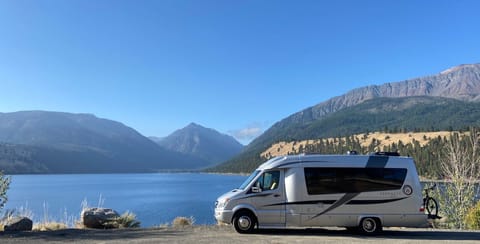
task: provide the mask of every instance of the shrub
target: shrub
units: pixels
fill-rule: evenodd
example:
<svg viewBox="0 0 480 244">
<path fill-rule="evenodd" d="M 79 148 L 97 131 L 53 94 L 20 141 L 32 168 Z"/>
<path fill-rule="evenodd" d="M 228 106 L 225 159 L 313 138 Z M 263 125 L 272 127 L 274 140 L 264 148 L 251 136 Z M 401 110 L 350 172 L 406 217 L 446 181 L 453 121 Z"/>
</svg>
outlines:
<svg viewBox="0 0 480 244">
<path fill-rule="evenodd" d="M 467 228 L 466 221 L 468 212 L 474 205 L 476 182 L 480 175 L 480 131 L 472 128 L 469 134 L 461 136 L 457 133 L 451 134 L 445 149 L 441 154 L 444 157 L 440 157 L 442 174 L 449 178 L 449 182 L 445 184 L 444 190 L 438 199 L 442 208 L 442 212 L 448 220 L 447 224 L 449 227 L 462 229 Z"/>
<path fill-rule="evenodd" d="M 466 216 L 465 222 L 468 228 L 477 230 L 480 229 L 480 201 L 478 201 L 477 204 L 472 207 L 468 212 Z"/>
<path fill-rule="evenodd" d="M 173 221 L 172 225 L 175 227 L 179 227 L 190 226 L 194 224 L 194 222 L 195 222 L 193 217 L 176 217 Z"/>
<path fill-rule="evenodd" d="M 9 189 L 10 181 L 11 183 L 11 178 L 4 175 L 2 171 L 0 171 L 0 211 L 2 210 L 8 199 L 7 196 L 7 190 Z"/>
<path fill-rule="evenodd" d="M 140 227 L 140 222 L 136 220 L 136 215 L 128 211 L 127 211 L 121 215 L 117 220 L 117 221 L 119 228 L 136 228 Z"/>
<path fill-rule="evenodd" d="M 136 220 L 136 215 L 128 211 L 127 211 L 117 218 L 108 222 L 103 223 L 103 227 L 106 229 L 127 228 L 136 228 L 140 227 L 140 222 Z M 85 226 L 81 227 L 84 228 Z"/>
</svg>

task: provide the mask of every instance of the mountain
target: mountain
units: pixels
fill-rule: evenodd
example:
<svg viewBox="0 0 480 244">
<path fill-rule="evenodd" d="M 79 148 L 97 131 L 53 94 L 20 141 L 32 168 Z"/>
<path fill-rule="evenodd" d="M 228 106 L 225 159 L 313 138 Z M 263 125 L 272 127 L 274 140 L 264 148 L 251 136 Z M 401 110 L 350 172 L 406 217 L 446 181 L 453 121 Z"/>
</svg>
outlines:
<svg viewBox="0 0 480 244">
<path fill-rule="evenodd" d="M 321 129 L 323 124 L 329 122 L 338 125 L 350 124 L 350 127 L 355 127 L 355 118 L 352 116 L 346 116 L 351 118 L 343 122 L 336 121 L 333 116 L 331 120 L 323 121 L 325 118 L 343 110 L 363 103 L 370 100 L 375 100 L 379 98 L 410 98 L 415 96 L 449 98 L 465 103 L 472 102 L 480 102 L 480 64 L 467 64 L 454 67 L 446 70 L 438 74 L 404 81 L 388 83 L 381 85 L 375 85 L 354 89 L 340 96 L 334 97 L 328 100 L 293 114 L 275 124 L 252 142 L 244 149 L 242 153 L 233 158 L 216 168 L 211 169 L 215 171 L 223 171 L 227 169 L 233 171 L 241 171 L 243 167 L 248 171 L 257 166 L 262 160 L 259 155 L 272 144 L 279 141 L 295 139 L 299 136 L 313 136 L 318 133 L 308 134 L 315 130 L 314 128 Z M 383 114 L 393 113 L 396 106 L 392 105 L 383 109 Z M 361 132 L 350 128 L 340 132 L 347 134 Z M 377 125 L 376 121 L 372 121 L 368 126 L 370 131 Z M 431 127 L 425 120 L 420 127 L 424 128 Z M 416 105 L 420 100 L 413 99 L 412 104 Z M 409 119 L 407 114 L 402 119 L 403 120 Z M 242 166 L 246 161 L 249 167 Z M 309 127 L 313 129 L 306 131 L 302 131 Z M 383 124 L 390 127 L 389 122 Z M 371 105 L 379 106 L 378 102 Z M 337 129 L 334 133 L 340 133 Z M 351 109 L 346 112 L 353 112 Z M 460 109 L 463 105 L 458 105 Z"/>
<path fill-rule="evenodd" d="M 76 114 L 56 112 L 36 111 L 23 111 L 11 113 L 0 113 L 0 167 L 8 173 L 102 173 L 125 172 L 154 172 L 159 170 L 188 169 L 205 167 L 206 163 L 196 158 L 176 152 L 165 150 L 133 129 L 115 121 L 99 118 L 89 114 Z"/>
<path fill-rule="evenodd" d="M 338 137 L 371 131 L 429 131 L 454 130 L 465 129 L 472 125 L 480 126 L 480 102 L 468 102 L 449 98 L 421 96 L 410 97 L 390 98 L 384 97 L 371 99 L 357 105 L 351 106 L 325 116 L 319 119 L 307 124 L 294 125 L 287 127 L 276 135 L 276 137 L 291 140 L 304 140 L 314 138 Z"/>
<path fill-rule="evenodd" d="M 236 155 L 243 149 L 243 145 L 242 145 L 232 137 L 194 123 L 192 123 L 187 126 L 174 132 L 170 135 L 156 143 L 167 149 L 178 152 L 202 159 L 213 165 L 220 163 Z"/>
<path fill-rule="evenodd" d="M 347 107 L 353 106 L 374 98 L 385 97 L 401 97 L 424 96 L 430 96 L 451 98 L 466 101 L 480 102 L 480 64 L 467 64 L 454 67 L 446 70 L 436 75 L 429 76 L 398 82 L 386 83 L 382 85 L 375 85 L 354 89 L 343 95 L 335 97 L 311 107 L 296 113 L 279 122 L 277 126 L 282 127 L 282 124 L 301 123 L 308 123 L 329 114 L 340 110 Z"/>
</svg>

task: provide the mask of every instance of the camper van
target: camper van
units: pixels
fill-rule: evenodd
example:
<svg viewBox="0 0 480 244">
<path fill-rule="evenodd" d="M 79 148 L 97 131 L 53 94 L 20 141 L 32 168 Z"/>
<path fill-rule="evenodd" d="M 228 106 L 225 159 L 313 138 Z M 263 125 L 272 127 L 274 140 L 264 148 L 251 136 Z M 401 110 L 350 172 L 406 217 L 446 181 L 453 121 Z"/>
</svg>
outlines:
<svg viewBox="0 0 480 244">
<path fill-rule="evenodd" d="M 365 234 L 373 234 L 382 231 L 382 227 L 423 227 L 427 225 L 427 216 L 424 211 L 421 185 L 413 159 L 409 157 L 403 157 L 390 153 L 378 153 L 370 155 L 295 155 L 275 157 L 259 166 L 245 181 L 241 186 L 219 197 L 215 204 L 215 217 L 218 222 L 232 224 L 238 233 L 250 233 L 256 228 L 305 228 L 334 226 L 345 227 L 350 230 L 358 230 Z"/>
</svg>

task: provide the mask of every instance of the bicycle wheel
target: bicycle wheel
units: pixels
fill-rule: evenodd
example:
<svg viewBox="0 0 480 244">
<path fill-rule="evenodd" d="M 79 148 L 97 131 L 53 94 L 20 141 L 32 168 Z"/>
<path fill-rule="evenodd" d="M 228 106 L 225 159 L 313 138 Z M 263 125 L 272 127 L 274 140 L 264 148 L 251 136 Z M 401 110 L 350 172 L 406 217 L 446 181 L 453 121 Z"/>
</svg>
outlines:
<svg viewBox="0 0 480 244">
<path fill-rule="evenodd" d="M 425 202 L 425 208 L 428 214 L 429 215 L 433 216 L 437 216 L 438 214 L 438 206 L 437 202 L 434 198 L 430 197 L 428 197 Z"/>
</svg>

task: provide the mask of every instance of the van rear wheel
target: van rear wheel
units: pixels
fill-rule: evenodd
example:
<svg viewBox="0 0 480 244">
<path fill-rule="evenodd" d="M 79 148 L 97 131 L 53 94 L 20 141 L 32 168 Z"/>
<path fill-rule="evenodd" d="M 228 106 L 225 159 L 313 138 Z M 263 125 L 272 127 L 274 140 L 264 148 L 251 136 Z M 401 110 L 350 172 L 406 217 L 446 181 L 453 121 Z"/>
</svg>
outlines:
<svg viewBox="0 0 480 244">
<path fill-rule="evenodd" d="M 362 234 L 376 234 L 382 231 L 382 226 L 380 220 L 377 218 L 369 217 L 365 217 L 367 218 L 364 218 L 360 221 L 359 230 Z"/>
<path fill-rule="evenodd" d="M 248 233 L 252 233 L 257 223 L 257 221 L 255 217 L 251 212 L 247 211 L 241 211 L 234 215 L 233 224 L 234 226 L 236 231 L 243 234 Z"/>
</svg>

